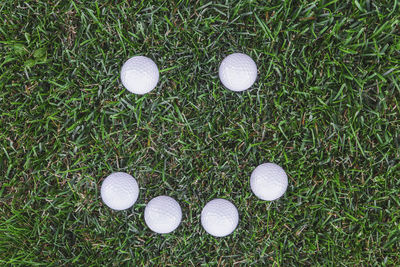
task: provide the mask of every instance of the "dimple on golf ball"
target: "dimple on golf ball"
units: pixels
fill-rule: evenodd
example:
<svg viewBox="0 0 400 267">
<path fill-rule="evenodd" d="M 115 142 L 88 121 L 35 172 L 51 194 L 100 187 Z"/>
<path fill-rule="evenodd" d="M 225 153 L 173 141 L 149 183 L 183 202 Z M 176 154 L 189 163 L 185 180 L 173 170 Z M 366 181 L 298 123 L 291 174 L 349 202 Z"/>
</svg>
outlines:
<svg viewBox="0 0 400 267">
<path fill-rule="evenodd" d="M 251 87 L 255 81 L 257 77 L 257 67 L 255 63 L 252 58 L 245 54 L 241 53 L 234 53 L 227 56 L 221 63 L 219 70 L 219 76 L 222 83 L 225 87 L 231 90 L 236 92 L 243 91 Z"/>
<path fill-rule="evenodd" d="M 139 189 L 137 181 L 130 175 L 126 173 L 122 172 L 117 172 L 109 175 L 103 182 L 101 186 L 101 197 L 103 201 L 106 205 L 112 209 L 117 210 L 122 210 L 130 208 L 136 201 L 138 197 L 139 193 Z"/>
<path fill-rule="evenodd" d="M 169 233 L 175 230 L 179 225 L 181 221 L 182 217 L 182 213 L 181 208 L 178 202 L 172 198 L 168 196 L 159 196 L 152 199 L 146 206 L 144 215 L 145 221 L 148 227 L 153 231 L 157 233 L 164 234 Z"/>
<path fill-rule="evenodd" d="M 159 71 L 157 66 L 154 61 L 147 57 L 143 56 L 134 56 L 126 61 L 122 67 L 121 72 L 121 79 L 122 83 L 127 90 L 133 93 L 142 95 L 147 93 L 154 89 L 158 83 L 159 77 Z"/>
<path fill-rule="evenodd" d="M 287 176 L 285 172 L 279 165 L 272 163 L 265 163 L 260 165 L 255 168 L 251 175 L 250 182 L 251 189 L 255 195 L 259 198 L 263 200 L 272 201 L 277 199 L 281 197 L 285 192 L 287 188 L 288 184 L 288 180 Z"/>
<path fill-rule="evenodd" d="M 214 236 L 218 237 L 222 237 L 226 236 L 230 234 L 234 231 L 238 224 L 239 220 L 239 216 L 237 208 L 229 201 L 224 199 L 214 199 L 207 203 L 203 209 L 201 215 L 201 223 L 206 232 Z"/>
</svg>

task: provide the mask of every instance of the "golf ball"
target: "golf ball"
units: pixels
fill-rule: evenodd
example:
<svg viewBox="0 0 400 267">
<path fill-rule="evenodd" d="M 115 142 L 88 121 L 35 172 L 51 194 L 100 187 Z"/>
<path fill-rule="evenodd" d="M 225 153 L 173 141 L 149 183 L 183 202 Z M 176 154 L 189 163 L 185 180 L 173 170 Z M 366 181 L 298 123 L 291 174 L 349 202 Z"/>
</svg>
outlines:
<svg viewBox="0 0 400 267">
<path fill-rule="evenodd" d="M 144 215 L 145 221 L 148 227 L 153 231 L 157 233 L 163 234 L 172 232 L 178 227 L 181 221 L 182 217 L 182 213 L 181 208 L 177 201 L 172 198 L 168 196 L 159 196 L 152 199 L 146 206 Z"/>
<path fill-rule="evenodd" d="M 214 199 L 207 203 L 203 209 L 201 215 L 201 223 L 204 229 L 210 234 L 217 237 L 222 237 L 226 236 L 230 234 L 234 231 L 238 224 L 239 218 L 238 210 L 230 201 L 223 199 Z"/>
<path fill-rule="evenodd" d="M 272 163 L 265 163 L 260 165 L 255 168 L 251 175 L 250 182 L 251 189 L 256 196 L 261 199 L 270 201 L 275 200 L 282 196 L 285 192 L 287 188 L 288 184 L 288 180 L 287 176 L 285 172 L 279 165 Z"/>
<path fill-rule="evenodd" d="M 145 94 L 149 92 L 154 89 L 158 82 L 159 78 L 159 73 L 157 65 L 150 58 L 142 56 L 134 56 L 125 62 L 121 70 L 121 79 L 122 83 L 127 90 L 133 93 L 138 94 Z"/>
<path fill-rule="evenodd" d="M 257 67 L 255 63 L 252 58 L 245 54 L 239 53 L 233 53 L 235 54 L 228 55 L 222 62 L 219 68 L 219 76 L 221 81 L 225 87 L 231 90 L 236 92 L 243 91 L 251 87 L 255 81 L 257 77 Z"/>
<path fill-rule="evenodd" d="M 130 175 L 126 173 L 122 172 L 117 172 L 109 175 L 103 182 L 101 188 L 101 197 L 103 201 L 106 205 L 112 209 L 117 210 L 122 210 L 130 208 L 136 201 L 138 197 L 139 193 L 139 189 L 137 181 Z"/>
</svg>

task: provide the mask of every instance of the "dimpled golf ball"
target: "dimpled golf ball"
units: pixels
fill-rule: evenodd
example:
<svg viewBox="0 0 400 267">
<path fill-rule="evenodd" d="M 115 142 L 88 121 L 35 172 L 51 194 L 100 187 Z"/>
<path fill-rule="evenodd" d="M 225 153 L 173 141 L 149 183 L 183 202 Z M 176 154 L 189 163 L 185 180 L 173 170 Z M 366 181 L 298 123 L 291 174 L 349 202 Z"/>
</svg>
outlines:
<svg viewBox="0 0 400 267">
<path fill-rule="evenodd" d="M 122 210 L 130 208 L 136 201 L 138 197 L 139 193 L 139 189 L 137 181 L 130 175 L 126 173 L 122 172 L 117 172 L 109 175 L 103 182 L 101 188 L 101 197 L 103 201 L 106 205 L 112 209 L 117 210 Z"/>
<path fill-rule="evenodd" d="M 122 83 L 127 90 L 133 93 L 141 95 L 149 92 L 154 89 L 158 82 L 159 78 L 159 71 L 157 66 L 154 61 L 147 57 L 141 56 L 134 56 L 125 62 L 121 70 L 121 79 Z"/>
<path fill-rule="evenodd" d="M 222 62 L 219 68 L 219 76 L 222 83 L 225 87 L 231 90 L 236 92 L 243 91 L 251 87 L 255 81 L 257 77 L 257 67 L 255 63 L 252 58 L 245 54 L 239 53 L 235 53 L 227 56 Z"/>
<path fill-rule="evenodd" d="M 181 208 L 178 202 L 172 198 L 168 196 L 159 196 L 152 199 L 146 206 L 144 215 L 145 221 L 148 227 L 153 231 L 157 233 L 164 234 L 169 233 L 175 230 L 179 225 L 181 221 L 182 217 L 182 213 Z"/>
<path fill-rule="evenodd" d="M 259 198 L 263 200 L 272 201 L 277 199 L 281 197 L 285 192 L 287 188 L 288 184 L 288 180 L 287 176 L 285 172 L 279 165 L 272 163 L 265 163 L 260 165 L 255 168 L 251 175 L 250 181 L 251 189 L 255 195 Z"/>
<path fill-rule="evenodd" d="M 201 223 L 206 232 L 214 236 L 218 237 L 222 237 L 226 236 L 230 234 L 234 231 L 238 224 L 239 220 L 239 216 L 237 208 L 229 201 L 224 199 L 214 199 L 207 203 L 203 209 L 201 215 Z"/>
</svg>

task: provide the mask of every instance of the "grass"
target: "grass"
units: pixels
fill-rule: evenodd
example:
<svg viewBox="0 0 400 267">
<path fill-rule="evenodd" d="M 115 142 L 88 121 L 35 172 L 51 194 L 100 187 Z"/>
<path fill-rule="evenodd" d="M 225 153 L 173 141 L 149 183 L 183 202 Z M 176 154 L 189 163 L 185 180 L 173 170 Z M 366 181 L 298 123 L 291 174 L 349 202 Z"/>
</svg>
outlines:
<svg viewBox="0 0 400 267">
<path fill-rule="evenodd" d="M 203 265 L 207 266 L 226 265 L 400 265 L 400 178 L 400 24 L 399 1 L 250 1 L 220 1 L 219 5 L 206 1 L 99 1 L 17 1 L 5 0 L 0 3 L 0 74 L 0 143 L 0 264 L 5 265 Z M 231 52 L 246 52 L 257 62 L 259 78 L 251 90 L 236 94 L 223 88 L 216 74 L 220 61 Z M 159 86 L 148 95 L 138 96 L 125 91 L 119 80 L 119 70 L 124 60 L 135 55 L 146 55 L 155 60 L 161 71 Z M 127 211 L 115 212 L 104 206 L 99 197 L 99 187 L 103 179 L 113 171 L 125 171 L 136 177 L 141 189 L 137 204 Z M 228 198 L 239 208 L 240 222 L 234 233 L 226 238 L 215 238 L 205 233 L 200 224 L 199 216 L 204 203 L 216 197 Z M 284 197 L 274 202 L 259 201 L 249 190 L 249 176 L 254 167 L 263 162 L 276 162 L 288 172 L 290 186 Z M 167 235 L 154 235 L 145 225 L 143 215 L 145 205 L 152 197 L 168 194 L 180 202 L 184 214 L 182 223 L 176 231 Z"/>
</svg>

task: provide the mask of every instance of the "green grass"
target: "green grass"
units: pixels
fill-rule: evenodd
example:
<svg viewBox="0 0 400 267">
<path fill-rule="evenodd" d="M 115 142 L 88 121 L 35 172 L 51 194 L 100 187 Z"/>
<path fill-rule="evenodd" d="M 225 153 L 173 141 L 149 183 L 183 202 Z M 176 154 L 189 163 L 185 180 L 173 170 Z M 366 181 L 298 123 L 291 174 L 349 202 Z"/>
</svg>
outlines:
<svg viewBox="0 0 400 267">
<path fill-rule="evenodd" d="M 333 266 L 400 265 L 400 147 L 400 5 L 398 1 L 250 1 L 216 1 L 222 4 L 213 4 L 207 1 L 79 1 L 19 1 L 5 0 L 0 3 L 0 113 L 0 264 L 41 265 L 207 265 L 316 265 Z M 145 96 L 132 95 L 121 86 L 118 72 L 125 60 L 134 55 L 145 55 L 154 59 L 161 71 L 158 88 Z M 259 69 L 258 80 L 251 90 L 236 94 L 223 88 L 217 74 L 220 61 L 231 52 L 247 52 L 256 62 Z M 125 171 L 137 178 L 141 189 L 137 204 L 127 211 L 113 212 L 100 201 L 99 188 L 103 179 L 113 171 Z M 205 233 L 200 224 L 200 212 L 205 203 L 216 197 L 228 198 L 239 208 L 240 222 L 235 232 L 226 238 L 215 238 Z M 143 215 L 145 204 L 152 198 L 162 194 L 170 195 L 179 201 L 183 210 L 183 222 L 175 232 L 163 236 L 152 233 L 145 225 Z M 249 176 L 254 167 L 263 162 L 276 162 L 288 172 L 289 186 L 285 197 L 273 202 L 260 201 L 250 191 Z"/>
</svg>

